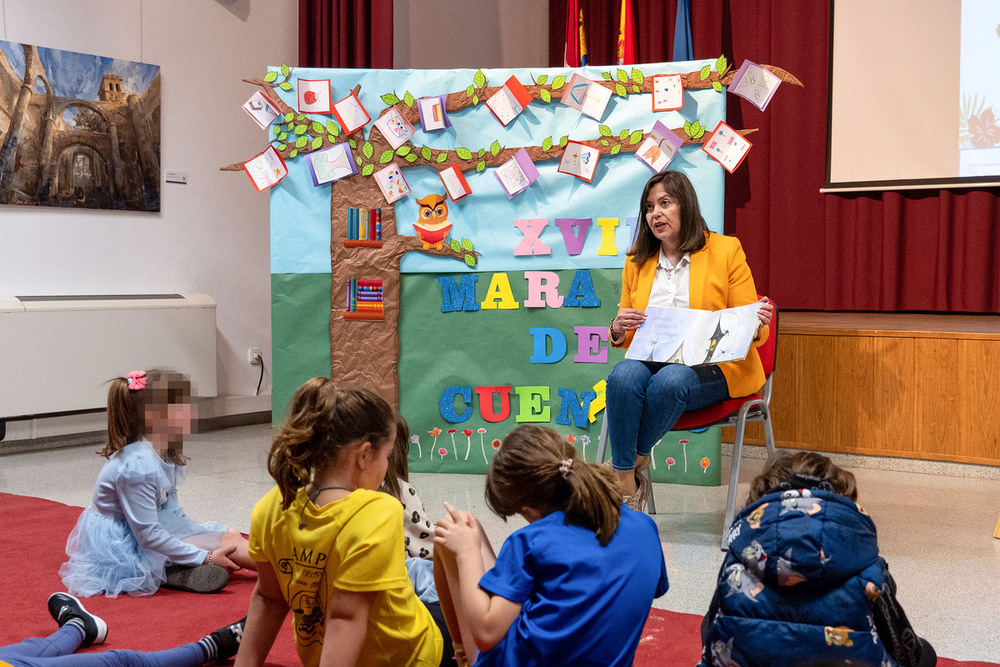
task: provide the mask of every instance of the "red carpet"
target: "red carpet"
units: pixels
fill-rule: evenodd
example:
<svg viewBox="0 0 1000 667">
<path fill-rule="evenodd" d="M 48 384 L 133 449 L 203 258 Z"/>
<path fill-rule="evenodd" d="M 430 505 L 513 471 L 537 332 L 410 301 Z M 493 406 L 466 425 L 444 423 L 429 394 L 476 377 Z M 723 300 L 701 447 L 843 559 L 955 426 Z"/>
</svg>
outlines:
<svg viewBox="0 0 1000 667">
<path fill-rule="evenodd" d="M 3 573 L 0 585 L 0 645 L 14 643 L 31 636 L 47 636 L 57 627 L 47 613 L 46 601 L 51 592 L 64 590 L 57 572 L 65 557 L 65 541 L 82 509 L 41 499 L 0 493 L 0 561 Z M 136 598 L 125 595 L 112 599 L 101 596 L 84 599 L 86 608 L 103 618 L 109 623 L 109 636 L 106 644 L 86 650 L 93 651 L 121 648 L 157 650 L 196 640 L 215 629 L 245 615 L 256 577 L 252 573 L 235 575 L 225 590 L 217 595 L 200 595 L 160 589 L 155 595 Z M 695 665 L 700 657 L 700 616 L 653 609 L 645 629 L 635 660 L 636 667 L 650 667 L 662 665 Z M 269 656 L 268 665 L 293 667 L 299 664 L 288 619 Z M 996 667 L 995 663 L 964 662 L 942 659 L 937 663 L 942 666 Z"/>
</svg>

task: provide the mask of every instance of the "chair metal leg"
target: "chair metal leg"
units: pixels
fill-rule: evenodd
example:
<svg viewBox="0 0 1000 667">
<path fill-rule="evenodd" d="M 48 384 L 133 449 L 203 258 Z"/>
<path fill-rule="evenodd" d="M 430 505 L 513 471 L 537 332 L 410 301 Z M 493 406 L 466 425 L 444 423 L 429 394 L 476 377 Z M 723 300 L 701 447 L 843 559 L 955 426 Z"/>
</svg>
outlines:
<svg viewBox="0 0 1000 667">
<path fill-rule="evenodd" d="M 742 409 L 737 419 L 732 458 L 730 479 L 726 505 L 721 543 L 721 549 L 726 552 L 728 545 L 727 539 L 735 512 L 736 495 L 739 481 L 739 471 L 741 459 L 744 433 L 746 424 L 745 413 Z"/>
<path fill-rule="evenodd" d="M 602 414 L 602 421 L 600 434 L 598 440 L 598 445 L 596 457 L 596 463 L 600 464 L 604 461 L 608 437 L 607 411 L 606 407 Z"/>
<path fill-rule="evenodd" d="M 766 454 L 768 458 L 772 457 L 776 452 L 772 421 L 769 412 L 768 406 L 761 406 L 762 417 L 762 421 L 765 437 Z"/>
</svg>

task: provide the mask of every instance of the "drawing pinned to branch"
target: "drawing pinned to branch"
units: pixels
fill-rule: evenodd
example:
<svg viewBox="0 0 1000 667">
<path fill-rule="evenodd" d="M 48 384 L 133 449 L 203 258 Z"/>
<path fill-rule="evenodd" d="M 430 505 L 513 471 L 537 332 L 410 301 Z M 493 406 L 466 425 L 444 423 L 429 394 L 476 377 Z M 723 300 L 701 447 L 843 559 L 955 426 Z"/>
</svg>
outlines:
<svg viewBox="0 0 1000 667">
<path fill-rule="evenodd" d="M 670 163 L 683 143 L 682 139 L 674 132 L 669 129 L 660 121 L 656 121 L 649 134 L 636 151 L 635 157 L 656 173 L 663 171 Z"/>
<path fill-rule="evenodd" d="M 559 172 L 575 176 L 589 183 L 592 182 L 597 166 L 600 154 L 598 149 L 576 141 L 568 141 L 558 168 Z"/>
<path fill-rule="evenodd" d="M 426 132 L 443 130 L 451 126 L 446 109 L 446 95 L 441 95 L 437 96 L 420 98 L 416 101 L 422 129 Z"/>
<path fill-rule="evenodd" d="M 273 120 L 281 114 L 279 112 L 262 93 L 258 89 L 242 107 L 258 125 L 262 129 L 266 130 Z"/>
<path fill-rule="evenodd" d="M 746 59 L 737 72 L 729 86 L 729 92 L 746 99 L 763 111 L 769 103 L 781 82 L 779 78 L 760 66 Z"/>
<path fill-rule="evenodd" d="M 387 202 L 391 204 L 410 193 L 411 191 L 398 166 L 394 162 L 374 174 L 374 177 Z"/>
<path fill-rule="evenodd" d="M 512 75 L 499 90 L 486 101 L 486 105 L 501 124 L 506 126 L 518 116 L 531 101 L 531 96 L 522 84 Z"/>
<path fill-rule="evenodd" d="M 393 150 L 397 149 L 415 134 L 415 129 L 404 117 L 396 106 L 392 106 L 375 122 L 375 126 L 386 139 Z"/>
<path fill-rule="evenodd" d="M 275 185 L 288 175 L 288 170 L 282 158 L 276 151 L 273 146 L 269 146 L 266 150 L 242 164 L 242 165 L 258 193 Z"/>
<path fill-rule="evenodd" d="M 683 105 L 684 94 L 681 74 L 670 74 L 668 75 L 653 75 L 652 80 L 652 111 L 659 112 L 681 109 Z"/>
<path fill-rule="evenodd" d="M 539 174 L 526 150 L 522 148 L 509 160 L 495 169 L 494 174 L 509 199 L 525 190 L 538 178 Z"/>
<path fill-rule="evenodd" d="M 363 127 L 370 121 L 370 117 L 366 110 L 352 91 L 348 96 L 337 102 L 333 106 L 333 111 L 340 125 L 344 130 L 346 134 L 350 134 Z"/>
<path fill-rule="evenodd" d="M 467 181 L 462 172 L 457 165 L 453 164 L 438 173 L 449 197 L 455 202 L 471 193 L 471 189 Z"/>
<path fill-rule="evenodd" d="M 314 186 L 318 186 L 350 176 L 357 173 L 356 161 L 348 144 L 340 143 L 329 148 L 308 154 L 307 163 Z"/>
<path fill-rule="evenodd" d="M 567 85 L 567 89 L 564 93 L 561 102 L 598 121 L 602 119 L 611 96 L 611 90 L 600 83 L 588 80 L 575 72 Z"/>
<path fill-rule="evenodd" d="M 329 79 L 317 80 L 298 79 L 298 102 L 297 107 L 299 112 L 327 114 L 332 112 L 332 87 Z"/>
<path fill-rule="evenodd" d="M 746 156 L 752 145 L 749 141 L 742 136 L 733 128 L 721 120 L 701 148 L 704 152 L 721 164 L 729 173 L 733 173 Z"/>
</svg>

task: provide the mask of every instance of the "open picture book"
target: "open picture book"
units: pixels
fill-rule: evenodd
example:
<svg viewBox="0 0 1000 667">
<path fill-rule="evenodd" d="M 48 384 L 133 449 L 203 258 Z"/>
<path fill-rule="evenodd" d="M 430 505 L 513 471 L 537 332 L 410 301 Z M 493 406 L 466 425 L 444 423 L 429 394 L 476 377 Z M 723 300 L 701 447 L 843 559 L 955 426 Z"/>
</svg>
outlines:
<svg viewBox="0 0 1000 667">
<path fill-rule="evenodd" d="M 634 360 L 677 363 L 692 366 L 741 360 L 747 357 L 757 333 L 759 302 L 743 306 L 715 311 L 672 308 L 650 307 L 646 310 L 646 319 L 636 331 L 625 358 Z"/>
</svg>

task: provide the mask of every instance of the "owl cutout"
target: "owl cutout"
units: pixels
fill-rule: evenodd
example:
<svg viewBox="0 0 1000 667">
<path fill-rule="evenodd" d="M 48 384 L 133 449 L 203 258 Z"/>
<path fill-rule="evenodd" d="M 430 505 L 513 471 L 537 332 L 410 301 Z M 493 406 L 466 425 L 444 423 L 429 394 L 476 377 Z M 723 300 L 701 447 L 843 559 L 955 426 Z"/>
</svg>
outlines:
<svg viewBox="0 0 1000 667">
<path fill-rule="evenodd" d="M 413 224 L 416 234 L 423 244 L 423 250 L 432 248 L 441 250 L 444 242 L 448 235 L 452 226 L 448 218 L 449 209 L 446 196 L 437 194 L 432 194 L 416 200 L 418 207 L 418 220 Z"/>
</svg>

